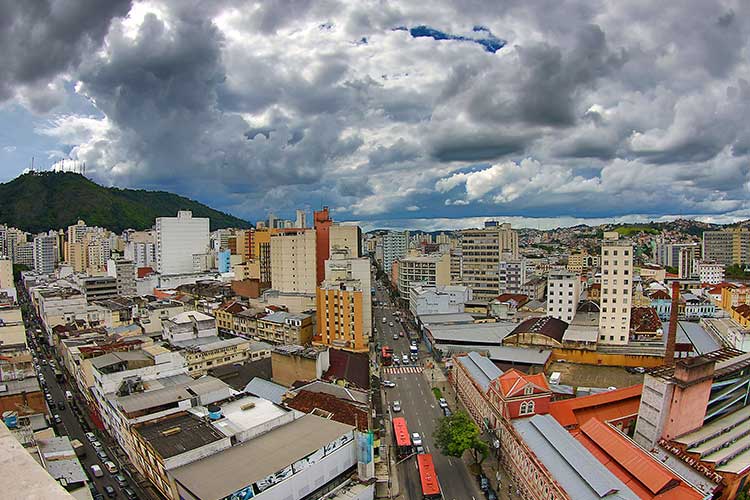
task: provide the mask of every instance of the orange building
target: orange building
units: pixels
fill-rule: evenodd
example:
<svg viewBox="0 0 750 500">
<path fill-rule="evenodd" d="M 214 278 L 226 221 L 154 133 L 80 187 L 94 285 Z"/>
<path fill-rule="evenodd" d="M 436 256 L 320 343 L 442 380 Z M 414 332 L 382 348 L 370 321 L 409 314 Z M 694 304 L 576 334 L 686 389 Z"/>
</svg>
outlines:
<svg viewBox="0 0 750 500">
<path fill-rule="evenodd" d="M 362 289 L 362 283 L 358 280 L 350 280 L 348 281 L 324 282 L 317 288 L 316 299 L 317 323 L 318 333 L 314 339 L 314 343 L 355 352 L 369 352 L 369 339 L 365 334 L 364 293 L 371 293 Z"/>
<path fill-rule="evenodd" d="M 630 434 L 637 418 L 643 385 L 633 386 L 591 395 L 553 402 L 550 405 L 549 412 L 562 426 L 571 431 L 577 429 L 591 418 L 596 418 L 603 422 L 609 423 L 618 428 L 626 434 Z"/>
</svg>

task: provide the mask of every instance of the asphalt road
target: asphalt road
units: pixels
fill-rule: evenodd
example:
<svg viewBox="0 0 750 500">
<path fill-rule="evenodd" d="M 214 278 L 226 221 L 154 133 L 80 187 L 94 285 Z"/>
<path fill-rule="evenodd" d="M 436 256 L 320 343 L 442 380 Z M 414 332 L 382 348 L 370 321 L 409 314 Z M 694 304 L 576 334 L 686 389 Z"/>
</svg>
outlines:
<svg viewBox="0 0 750 500">
<path fill-rule="evenodd" d="M 65 390 L 76 391 L 68 382 L 57 383 L 54 372 L 54 365 L 55 361 L 50 349 L 36 339 L 31 339 L 28 346 L 33 349 L 32 354 L 37 357 L 40 363 L 40 370 L 44 377 L 46 386 L 52 397 L 54 407 L 50 408 L 50 419 L 58 435 L 66 435 L 72 440 L 77 439 L 82 442 L 86 452 L 85 457 L 79 457 L 79 461 L 98 492 L 105 495 L 104 488 L 108 485 L 113 487 L 115 491 L 115 496 L 106 498 L 127 498 L 114 478 L 114 474 L 109 473 L 101 460 L 96 456 L 96 451 L 84 434 L 90 430 L 86 425 L 85 421 L 78 413 L 72 402 L 65 399 Z M 126 486 L 133 490 L 140 499 L 148 499 L 153 497 L 144 493 L 129 476 L 127 472 L 122 470 L 121 464 L 113 450 L 107 447 L 108 439 L 95 429 L 94 433 L 110 460 L 117 464 L 121 474 L 127 478 Z M 32 332 L 39 326 L 39 320 L 31 310 L 28 331 Z M 94 464 L 98 464 L 102 469 L 104 476 L 100 478 L 94 477 L 90 467 Z M 51 417 L 56 414 L 62 419 L 62 424 L 55 424 Z M 64 409 L 60 410 L 57 406 L 60 401 L 64 401 Z M 42 359 L 48 360 L 46 365 L 41 364 Z M 66 376 L 64 368 L 60 367 Z"/>
<path fill-rule="evenodd" d="M 430 356 L 420 347 L 420 363 L 403 366 L 384 367 L 383 379 L 395 382 L 397 387 L 385 389 L 384 405 L 390 405 L 390 415 L 404 416 L 410 433 L 418 432 L 422 438 L 425 451 L 432 454 L 444 499 L 449 500 L 478 500 L 484 497 L 462 459 L 443 456 L 434 444 L 433 432 L 443 414 L 432 391 L 430 382 L 421 371 L 421 363 Z M 379 285 L 376 294 L 379 305 L 373 308 L 373 315 L 378 332 L 377 337 L 380 346 L 387 345 L 394 348 L 394 358 L 403 354 L 409 354 L 409 341 L 407 332 L 394 341 L 393 335 L 405 330 L 397 320 L 398 316 L 394 315 L 396 309 L 390 302 L 384 289 Z M 418 500 L 422 499 L 420 480 L 415 458 L 411 457 L 398 465 L 402 491 L 406 500 Z M 392 402 L 396 400 L 400 401 L 402 409 L 400 413 L 393 414 Z M 387 323 L 382 323 L 382 317 L 387 317 Z"/>
</svg>

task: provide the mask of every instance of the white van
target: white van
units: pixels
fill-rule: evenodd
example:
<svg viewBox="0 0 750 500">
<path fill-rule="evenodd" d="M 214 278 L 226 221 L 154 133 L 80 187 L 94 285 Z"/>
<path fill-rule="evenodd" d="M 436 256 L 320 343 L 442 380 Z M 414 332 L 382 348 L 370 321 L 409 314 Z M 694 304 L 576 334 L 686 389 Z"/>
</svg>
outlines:
<svg viewBox="0 0 750 500">
<path fill-rule="evenodd" d="M 561 373 L 559 372 L 554 372 L 550 375 L 549 379 L 549 383 L 553 385 L 557 385 L 560 383 Z"/>
<path fill-rule="evenodd" d="M 73 395 L 72 395 L 71 391 L 67 390 L 65 392 L 65 396 L 68 401 L 71 401 L 73 399 Z"/>
<path fill-rule="evenodd" d="M 104 476 L 104 475 L 103 471 L 99 465 L 95 464 L 91 466 L 91 470 L 94 476 L 98 478 L 100 478 Z"/>
</svg>

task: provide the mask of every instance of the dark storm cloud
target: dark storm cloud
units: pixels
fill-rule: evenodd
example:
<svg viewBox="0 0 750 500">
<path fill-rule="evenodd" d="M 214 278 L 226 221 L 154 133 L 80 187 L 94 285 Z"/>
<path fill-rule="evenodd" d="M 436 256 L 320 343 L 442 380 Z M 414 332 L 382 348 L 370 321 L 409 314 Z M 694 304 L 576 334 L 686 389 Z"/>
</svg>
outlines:
<svg viewBox="0 0 750 500">
<path fill-rule="evenodd" d="M 37 87 L 46 85 L 61 73 L 72 69 L 84 58 L 98 49 L 114 17 L 126 15 L 131 7 L 131 0 L 80 0 L 74 1 L 52 0 L 1 0 L 0 5 L 0 48 L 0 101 L 13 97 L 19 86 Z M 36 97 L 30 100 L 37 111 L 47 111 L 59 101 L 36 89 Z"/>
</svg>

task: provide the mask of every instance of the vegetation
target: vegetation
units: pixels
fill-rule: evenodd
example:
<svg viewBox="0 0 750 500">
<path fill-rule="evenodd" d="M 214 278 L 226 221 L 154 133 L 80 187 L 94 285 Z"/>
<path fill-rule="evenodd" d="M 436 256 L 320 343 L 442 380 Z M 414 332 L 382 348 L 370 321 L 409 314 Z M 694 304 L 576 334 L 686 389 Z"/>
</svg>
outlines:
<svg viewBox="0 0 750 500">
<path fill-rule="evenodd" d="M 438 400 L 443 397 L 441 389 L 437 387 L 435 387 L 431 389 L 436 399 L 438 399 Z"/>
<path fill-rule="evenodd" d="M 738 279 L 750 279 L 750 272 L 745 271 L 746 267 L 734 264 L 725 268 L 725 275 L 727 278 Z"/>
<path fill-rule="evenodd" d="M 462 411 L 457 412 L 440 420 L 437 428 L 433 434 L 434 439 L 437 446 L 443 455 L 459 458 L 463 455 L 466 450 L 471 451 L 475 461 L 480 463 L 487 457 L 489 449 L 487 444 L 481 440 L 479 427 L 471 420 L 468 414 Z"/>
<path fill-rule="evenodd" d="M 645 226 L 621 226 L 623 227 L 618 227 L 614 230 L 622 236 L 627 237 L 643 232 L 644 233 L 657 235 L 661 233 L 659 230 L 651 227 Z"/>
<path fill-rule="evenodd" d="M 178 210 L 192 210 L 194 217 L 210 217 L 211 229 L 230 227 L 246 228 L 250 226 L 248 222 L 184 197 L 162 191 L 154 191 L 108 188 L 98 185 L 80 174 L 70 173 L 43 172 L 24 174 L 9 182 L 0 185 L 0 222 L 34 233 L 66 227 L 81 219 L 89 225 L 105 227 L 117 233 L 129 228 L 144 229 L 152 226 L 156 217 L 176 215 Z"/>
<path fill-rule="evenodd" d="M 13 276 L 15 281 L 19 281 L 21 277 L 21 273 L 24 271 L 28 271 L 29 267 L 23 264 L 13 264 Z"/>
<path fill-rule="evenodd" d="M 667 273 L 674 274 L 678 274 L 679 270 L 677 267 L 671 266 L 665 266 L 665 269 Z"/>
</svg>

